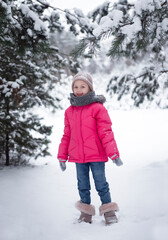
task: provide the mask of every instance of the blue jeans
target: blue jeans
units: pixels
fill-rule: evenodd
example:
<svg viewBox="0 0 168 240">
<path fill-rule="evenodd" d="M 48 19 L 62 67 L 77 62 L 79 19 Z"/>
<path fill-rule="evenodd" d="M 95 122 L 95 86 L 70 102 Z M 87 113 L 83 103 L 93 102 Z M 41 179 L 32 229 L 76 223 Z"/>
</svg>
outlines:
<svg viewBox="0 0 168 240">
<path fill-rule="evenodd" d="M 100 199 L 102 203 L 103 204 L 111 202 L 111 198 L 109 190 L 109 185 L 106 180 L 105 173 L 105 162 L 90 162 L 88 163 L 76 163 L 77 176 L 78 184 L 78 189 L 79 193 L 82 203 L 90 204 L 91 203 L 90 192 L 91 187 L 90 186 L 89 170 L 91 169 L 95 185 L 95 187 L 100 197 Z"/>
</svg>

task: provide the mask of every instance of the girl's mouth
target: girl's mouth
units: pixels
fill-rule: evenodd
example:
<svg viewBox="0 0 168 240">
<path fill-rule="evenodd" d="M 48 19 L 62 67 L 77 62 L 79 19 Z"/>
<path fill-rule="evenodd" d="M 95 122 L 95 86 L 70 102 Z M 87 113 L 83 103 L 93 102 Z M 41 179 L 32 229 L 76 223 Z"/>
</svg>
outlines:
<svg viewBox="0 0 168 240">
<path fill-rule="evenodd" d="M 83 96 L 83 93 L 78 94 L 80 93 L 75 94 L 78 96 Z"/>
</svg>

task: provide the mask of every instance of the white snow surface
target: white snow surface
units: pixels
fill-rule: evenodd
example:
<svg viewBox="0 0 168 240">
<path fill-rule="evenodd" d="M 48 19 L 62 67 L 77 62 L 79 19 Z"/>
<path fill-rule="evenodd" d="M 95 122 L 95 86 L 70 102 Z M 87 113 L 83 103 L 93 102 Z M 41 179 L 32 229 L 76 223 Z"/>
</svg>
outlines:
<svg viewBox="0 0 168 240">
<path fill-rule="evenodd" d="M 168 177 L 168 130 L 167 126 L 168 118 L 168 110 L 152 109 L 154 110 L 136 110 L 126 111 L 108 110 L 113 123 L 113 129 L 124 165 L 120 167 L 118 167 L 110 161 L 106 165 L 106 177 L 110 185 L 112 200 L 118 203 L 120 209 L 118 223 L 108 227 L 104 225 L 103 217 L 99 216 L 98 208 L 101 204 L 91 176 L 91 183 L 92 189 L 91 193 L 92 201 L 96 208 L 96 215 L 93 219 L 93 224 L 79 223 L 81 224 L 74 224 L 80 213 L 75 209 L 74 204 L 79 198 L 78 194 L 75 167 L 75 163 L 67 163 L 67 168 L 65 172 L 61 172 L 57 159 L 57 150 L 63 130 L 64 111 L 61 110 L 54 115 L 48 112 L 43 112 L 45 124 L 54 125 L 53 133 L 51 137 L 51 142 L 50 150 L 53 156 L 38 160 L 33 167 L 4 168 L 0 170 L 0 240 L 65 240 L 100 240 L 104 239 L 109 240 L 161 240 L 166 240 L 168 235 L 168 193 L 167 189 Z"/>
</svg>

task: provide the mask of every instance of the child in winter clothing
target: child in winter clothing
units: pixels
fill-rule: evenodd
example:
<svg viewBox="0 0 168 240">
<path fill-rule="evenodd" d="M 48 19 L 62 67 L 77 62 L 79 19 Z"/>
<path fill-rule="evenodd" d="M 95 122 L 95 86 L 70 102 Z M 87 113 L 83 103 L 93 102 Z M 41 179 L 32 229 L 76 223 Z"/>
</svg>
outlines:
<svg viewBox="0 0 168 240">
<path fill-rule="evenodd" d="M 106 180 L 105 173 L 105 164 L 108 160 L 108 156 L 118 167 L 123 164 L 119 156 L 119 152 L 115 141 L 113 132 L 111 128 L 112 123 L 106 109 L 103 105 L 105 98 L 101 95 L 95 95 L 93 88 L 93 84 L 92 77 L 87 72 L 80 72 L 73 77 L 72 88 L 73 93 L 70 94 L 70 101 L 71 105 L 65 112 L 65 124 L 63 137 L 59 146 L 58 157 L 62 171 L 66 170 L 66 161 L 72 162 L 76 162 L 76 168 L 78 184 L 78 189 L 81 200 L 76 203 L 76 207 L 81 213 L 81 214 L 78 220 L 91 223 L 92 221 L 92 216 L 95 215 L 95 209 L 93 205 L 91 205 L 90 192 L 90 187 L 89 170 L 91 169 L 96 189 L 100 197 L 102 204 L 99 209 L 100 215 L 104 215 L 106 224 L 110 224 L 118 221 L 115 212 L 119 210 L 118 205 L 110 200 L 111 198 L 109 190 L 109 185 Z"/>
</svg>

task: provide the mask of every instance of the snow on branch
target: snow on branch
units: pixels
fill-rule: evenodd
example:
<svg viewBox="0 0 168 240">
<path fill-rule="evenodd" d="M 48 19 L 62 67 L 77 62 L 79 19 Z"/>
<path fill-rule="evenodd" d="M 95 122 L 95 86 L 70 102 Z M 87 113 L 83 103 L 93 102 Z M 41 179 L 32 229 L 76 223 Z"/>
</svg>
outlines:
<svg viewBox="0 0 168 240">
<path fill-rule="evenodd" d="M 22 14 L 23 14 L 27 17 L 29 17 L 33 20 L 34 24 L 34 29 L 37 31 L 46 30 L 46 27 L 42 20 L 40 20 L 39 16 L 34 12 L 25 4 L 21 4 L 19 7 L 20 11 L 21 9 Z"/>
</svg>

